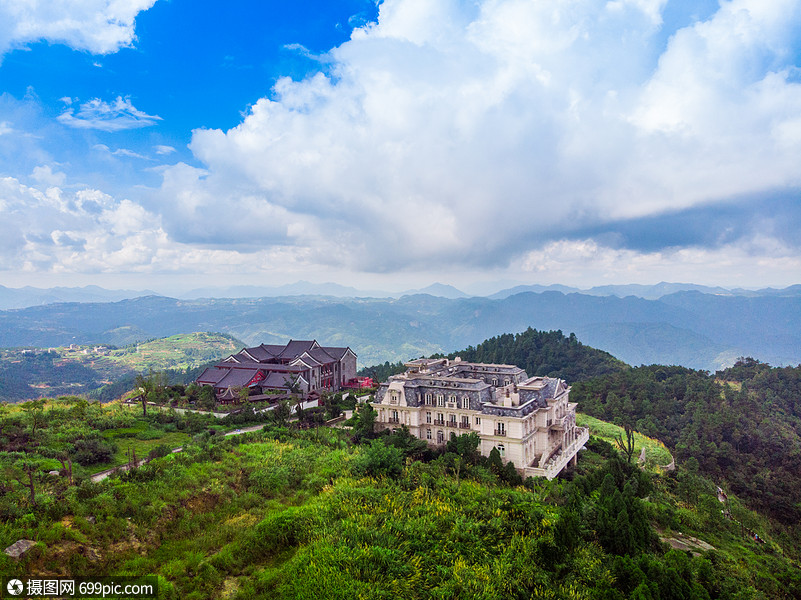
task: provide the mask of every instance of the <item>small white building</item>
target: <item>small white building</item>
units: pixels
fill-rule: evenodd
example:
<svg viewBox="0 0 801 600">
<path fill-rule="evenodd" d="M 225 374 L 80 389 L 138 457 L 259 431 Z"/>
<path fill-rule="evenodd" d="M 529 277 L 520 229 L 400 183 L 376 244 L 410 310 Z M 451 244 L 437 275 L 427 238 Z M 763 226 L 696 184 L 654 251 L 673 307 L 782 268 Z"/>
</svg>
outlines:
<svg viewBox="0 0 801 600">
<path fill-rule="evenodd" d="M 487 457 L 494 446 L 505 462 L 511 462 L 523 476 L 542 476 L 552 479 L 573 459 L 589 437 L 588 429 L 575 426 L 575 403 L 569 403 L 570 387 L 561 379 L 545 377 L 529 377 L 521 368 L 511 365 L 468 363 L 457 358 L 453 362 L 446 359 L 420 359 L 406 363 L 407 372 L 392 377 L 377 390 L 374 405 L 378 413 L 376 421 L 377 427 L 394 429 L 406 425 L 412 434 L 434 446 L 443 446 L 452 435 L 474 432 L 480 436 L 480 452 Z"/>
</svg>

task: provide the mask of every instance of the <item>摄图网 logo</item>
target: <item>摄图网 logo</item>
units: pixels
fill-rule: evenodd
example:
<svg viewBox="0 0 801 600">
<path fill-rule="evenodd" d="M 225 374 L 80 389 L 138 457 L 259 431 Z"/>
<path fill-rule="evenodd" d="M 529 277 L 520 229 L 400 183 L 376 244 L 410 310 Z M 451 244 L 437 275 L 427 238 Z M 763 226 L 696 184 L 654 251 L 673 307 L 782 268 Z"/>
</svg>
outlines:
<svg viewBox="0 0 801 600">
<path fill-rule="evenodd" d="M 11 579 L 7 584 L 7 589 L 9 593 L 14 596 L 17 596 L 22 594 L 24 590 L 24 585 L 22 581 L 18 579 Z"/>
</svg>

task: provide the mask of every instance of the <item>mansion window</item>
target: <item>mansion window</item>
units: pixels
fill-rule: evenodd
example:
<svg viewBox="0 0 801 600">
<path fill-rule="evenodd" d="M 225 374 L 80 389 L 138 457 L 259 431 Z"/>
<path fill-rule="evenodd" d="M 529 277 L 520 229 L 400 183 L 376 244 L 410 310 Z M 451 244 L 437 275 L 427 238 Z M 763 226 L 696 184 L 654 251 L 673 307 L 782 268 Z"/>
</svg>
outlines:
<svg viewBox="0 0 801 600">
<path fill-rule="evenodd" d="M 440 444 L 444 443 L 444 434 L 441 430 L 437 432 L 437 443 Z"/>
<path fill-rule="evenodd" d="M 437 404 L 439 407 L 443 407 L 444 405 L 444 395 L 438 395 L 437 398 Z"/>
<path fill-rule="evenodd" d="M 475 419 L 475 423 L 476 425 L 480 425 L 481 424 L 481 420 L 480 417 L 476 417 Z"/>
<path fill-rule="evenodd" d="M 469 397 L 464 397 L 462 400 L 462 408 L 465 409 L 470 409 L 470 401 Z"/>
<path fill-rule="evenodd" d="M 502 443 L 497 446 L 500 456 L 503 457 L 505 456 L 505 447 Z"/>
<path fill-rule="evenodd" d="M 455 395 L 451 395 L 450 397 L 449 395 L 448 402 L 451 403 L 456 403 L 457 401 L 457 399 Z"/>
<path fill-rule="evenodd" d="M 432 395 L 431 393 L 426 393 L 425 396 L 425 404 L 427 405 L 431 405 L 433 404 L 433 400 Z"/>
<path fill-rule="evenodd" d="M 493 378 L 492 381 L 492 385 L 497 387 L 498 383 L 498 379 L 497 378 Z"/>
<path fill-rule="evenodd" d="M 432 431 L 429 429 L 427 429 L 426 432 L 426 438 L 429 440 L 433 439 L 432 438 Z"/>
<path fill-rule="evenodd" d="M 426 423 L 430 424 L 432 421 L 432 417 L 431 412 L 426 412 Z"/>
</svg>

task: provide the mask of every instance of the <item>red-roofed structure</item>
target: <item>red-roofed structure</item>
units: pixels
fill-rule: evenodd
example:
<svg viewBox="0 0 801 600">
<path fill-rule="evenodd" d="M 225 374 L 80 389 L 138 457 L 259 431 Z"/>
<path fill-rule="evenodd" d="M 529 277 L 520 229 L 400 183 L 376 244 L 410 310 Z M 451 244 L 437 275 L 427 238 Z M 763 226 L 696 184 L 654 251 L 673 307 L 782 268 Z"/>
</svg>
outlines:
<svg viewBox="0 0 801 600">
<path fill-rule="evenodd" d="M 296 387 L 298 392 L 304 397 L 326 391 L 335 392 L 347 386 L 348 382 L 356 378 L 356 355 L 349 347 L 323 347 L 315 340 L 307 341 L 292 340 L 284 346 L 262 344 L 251 348 L 245 348 L 204 371 L 196 380 L 197 384 L 212 386 L 218 398 L 229 400 L 235 390 L 245 387 L 252 389 L 254 394 L 259 394 Z"/>
</svg>

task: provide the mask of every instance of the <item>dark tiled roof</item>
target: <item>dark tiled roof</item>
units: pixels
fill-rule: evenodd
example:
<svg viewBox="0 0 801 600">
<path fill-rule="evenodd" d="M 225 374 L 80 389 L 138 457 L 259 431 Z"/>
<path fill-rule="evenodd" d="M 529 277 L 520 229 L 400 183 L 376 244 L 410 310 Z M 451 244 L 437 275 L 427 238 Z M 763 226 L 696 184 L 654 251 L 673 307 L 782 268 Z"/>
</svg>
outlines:
<svg viewBox="0 0 801 600">
<path fill-rule="evenodd" d="M 320 347 L 309 351 L 308 354 L 310 355 L 321 364 L 326 364 L 337 361 L 337 358 L 335 356 L 328 352 L 328 349 Z"/>
<path fill-rule="evenodd" d="M 264 387 L 275 388 L 286 388 L 291 381 L 291 377 L 285 373 L 272 372 L 274 373 L 269 373 L 267 378 L 260 384 Z"/>
<path fill-rule="evenodd" d="M 258 369 L 231 369 L 228 374 L 216 383 L 214 387 L 243 387 L 258 373 Z"/>
<path fill-rule="evenodd" d="M 223 400 L 238 399 L 238 394 L 234 392 L 232 388 L 228 387 L 224 393 L 220 396 L 220 399 Z"/>
<path fill-rule="evenodd" d="M 262 363 L 249 360 L 238 363 L 230 363 L 222 362 L 217 364 L 216 367 L 224 370 L 235 369 L 239 370 L 246 369 L 260 369 L 266 371 L 293 372 L 297 373 L 306 369 L 301 366 L 294 366 L 286 364 L 266 363 Z"/>
<path fill-rule="evenodd" d="M 278 353 L 271 350 L 271 348 L 262 344 L 262 345 L 250 348 L 243 349 L 251 356 L 256 360 L 260 362 L 264 362 L 272 360 L 276 357 Z"/>
<path fill-rule="evenodd" d="M 347 352 L 351 348 L 347 347 L 324 347 L 323 350 L 336 360 L 340 360 Z"/>
<path fill-rule="evenodd" d="M 317 367 L 324 363 L 322 363 L 316 359 L 308 352 L 304 352 L 304 353 L 294 359 L 293 358 L 293 362 L 299 360 L 303 362 L 311 367 Z"/>
<path fill-rule="evenodd" d="M 228 373 L 229 369 L 214 367 L 206 368 L 206 370 L 197 378 L 198 383 L 203 384 L 215 384 L 223 378 Z"/>
<path fill-rule="evenodd" d="M 318 344 L 315 340 L 307 341 L 295 340 L 291 340 L 280 354 L 280 358 L 287 359 L 293 359 L 302 354 L 309 351 Z"/>
</svg>

